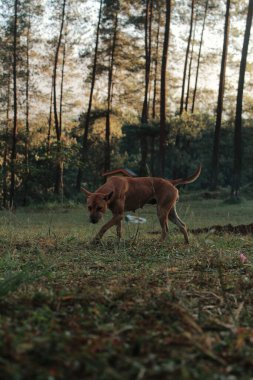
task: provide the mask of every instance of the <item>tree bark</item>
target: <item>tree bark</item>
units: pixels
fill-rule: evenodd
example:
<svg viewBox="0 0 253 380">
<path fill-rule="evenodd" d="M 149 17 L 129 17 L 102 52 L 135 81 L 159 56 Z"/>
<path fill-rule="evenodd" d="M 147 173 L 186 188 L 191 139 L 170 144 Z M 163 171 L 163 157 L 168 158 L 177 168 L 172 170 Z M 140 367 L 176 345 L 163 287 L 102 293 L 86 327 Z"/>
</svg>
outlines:
<svg viewBox="0 0 253 380">
<path fill-rule="evenodd" d="M 192 38 L 193 20 L 194 10 L 195 0 L 192 0 L 191 6 L 191 10 L 190 29 L 188 39 L 186 52 L 185 59 L 183 75 L 182 89 L 181 92 L 180 110 L 179 114 L 182 115 L 184 108 L 184 100 L 185 90 L 186 76 L 188 61 L 189 52 L 190 48 L 191 38 Z"/>
<path fill-rule="evenodd" d="M 155 54 L 154 63 L 154 75 L 153 94 L 152 115 L 152 118 L 155 119 L 156 117 L 156 107 L 157 89 L 157 82 L 158 68 L 158 64 L 159 46 L 160 28 L 161 12 L 160 5 L 159 8 L 158 12 L 159 12 L 157 25 L 156 44 Z"/>
<path fill-rule="evenodd" d="M 60 95 L 60 102 L 59 119 L 59 125 L 60 131 L 62 131 L 62 127 L 63 109 L 63 101 L 64 83 L 64 76 L 66 53 L 66 40 L 65 38 L 63 45 L 62 61 L 61 74 L 61 78 Z"/>
<path fill-rule="evenodd" d="M 153 4 L 153 0 L 146 0 L 146 4 L 145 25 L 145 88 L 143 105 L 142 112 L 141 122 L 143 123 L 147 123 L 149 116 L 148 117 L 149 112 L 148 101 L 149 88 L 150 78 L 151 56 L 151 50 L 152 36 L 151 32 L 152 24 Z"/>
<path fill-rule="evenodd" d="M 55 178 L 54 192 L 55 194 L 63 196 L 63 171 L 62 158 L 61 135 L 61 125 L 59 121 L 58 111 L 57 106 L 57 93 L 56 89 L 57 83 L 57 72 L 59 56 L 59 53 L 62 41 L 64 24 L 65 22 L 65 18 L 66 0 L 63 0 L 62 6 L 62 10 L 60 30 L 57 43 L 54 62 L 53 79 L 53 100 L 54 120 L 54 124 L 56 133 L 57 145 L 57 149 L 56 153 L 57 155 L 56 159 Z"/>
<path fill-rule="evenodd" d="M 203 22 L 201 34 L 201 38 L 200 40 L 198 57 L 197 62 L 197 67 L 196 71 L 195 84 L 193 94 L 192 106 L 191 111 L 193 114 L 195 109 L 195 104 L 197 92 L 198 79 L 199 75 L 200 63 L 202 49 L 204 32 L 205 28 L 208 5 L 208 1 L 210 0 L 206 0 L 205 7 Z"/>
<path fill-rule="evenodd" d="M 253 0 L 249 0 L 247 17 L 242 52 L 240 66 L 238 87 L 236 109 L 235 123 L 234 138 L 234 153 L 233 176 L 232 188 L 231 190 L 234 197 L 238 198 L 241 184 L 242 158 L 242 120 L 243 100 L 243 96 L 245 76 L 250 35 L 252 23 L 253 9 Z"/>
<path fill-rule="evenodd" d="M 163 50 L 162 57 L 161 78 L 160 101 L 160 128 L 159 145 L 160 171 L 160 175 L 164 177 L 165 171 L 165 146 L 166 130 L 165 132 L 166 124 L 166 103 L 167 99 L 166 88 L 166 73 L 167 69 L 168 51 L 169 40 L 170 30 L 171 6 L 171 0 L 166 0 L 166 19 L 164 35 Z"/>
<path fill-rule="evenodd" d="M 25 168 L 24 188 L 24 192 L 23 205 L 25 206 L 27 202 L 28 180 L 30 171 L 29 168 L 29 160 L 30 138 L 30 42 L 31 20 L 30 9 L 29 7 L 28 14 L 27 34 L 26 37 L 26 108 L 25 117 L 26 121 L 25 138 L 25 164 L 26 170 Z"/>
<path fill-rule="evenodd" d="M 49 110 L 48 125 L 47 142 L 47 154 L 49 154 L 50 153 L 51 139 L 52 120 L 52 114 L 53 96 L 53 76 L 52 78 L 52 82 L 50 98 L 50 106 Z"/>
<path fill-rule="evenodd" d="M 10 70 L 8 74 L 7 85 L 7 95 L 6 116 L 6 129 L 5 136 L 4 151 L 3 155 L 2 174 L 2 185 L 3 203 L 3 207 L 6 208 L 8 207 L 8 188 L 7 184 L 8 168 L 8 161 L 7 163 L 8 157 L 8 143 L 9 127 L 10 119 L 9 121 L 10 107 L 10 95 L 11 91 L 10 86 L 11 77 L 11 73 Z"/>
<path fill-rule="evenodd" d="M 118 13 L 116 13 L 114 27 L 112 44 L 110 61 L 108 75 L 108 83 L 107 106 L 106 118 L 105 139 L 105 149 L 104 170 L 106 171 L 110 170 L 111 162 L 111 143 L 110 145 L 111 134 L 110 119 L 112 104 L 112 95 L 113 79 L 113 75 L 115 56 L 116 43 L 117 39 L 118 17 Z"/>
<path fill-rule="evenodd" d="M 227 0 L 226 7 L 225 23 L 224 32 L 224 37 L 222 57 L 221 66 L 218 97 L 217 108 L 216 123 L 215 128 L 213 148 L 212 157 L 212 165 L 211 172 L 212 170 L 211 185 L 211 189 L 214 190 L 217 188 L 218 180 L 218 172 L 219 156 L 220 138 L 221 124 L 222 120 L 223 104 L 225 85 L 226 67 L 228 46 L 229 40 L 229 35 L 230 13 L 230 0 Z"/>
<path fill-rule="evenodd" d="M 15 0 L 14 5 L 14 13 L 13 36 L 13 64 L 12 68 L 13 74 L 13 124 L 12 139 L 11 162 L 11 172 L 10 195 L 10 199 L 9 204 L 11 210 L 14 206 L 15 188 L 16 166 L 16 160 L 17 154 L 16 150 L 17 140 L 18 118 L 17 101 L 17 43 L 18 33 L 17 29 L 18 19 L 18 0 Z"/>
<path fill-rule="evenodd" d="M 194 50 L 194 44 L 195 36 L 197 21 L 197 16 L 195 16 L 194 29 L 193 33 L 192 44 L 190 58 L 189 66 L 188 71 L 188 78 L 187 91 L 185 103 L 185 109 L 186 113 L 188 111 L 188 107 L 190 92 L 191 77 L 192 65 Z"/>
<path fill-rule="evenodd" d="M 77 177 L 76 183 L 76 187 L 77 191 L 80 191 L 82 181 L 83 177 L 83 166 L 87 160 L 88 146 L 88 140 L 90 120 L 90 116 L 92 107 L 93 98 L 93 94 L 95 86 L 97 68 L 98 52 L 99 43 L 100 29 L 102 14 L 102 10 L 103 0 L 100 0 L 100 5 L 98 19 L 96 34 L 95 50 L 94 54 L 92 72 L 91 85 L 90 90 L 88 107 L 85 120 L 84 131 L 81 154 L 80 164 Z"/>
</svg>

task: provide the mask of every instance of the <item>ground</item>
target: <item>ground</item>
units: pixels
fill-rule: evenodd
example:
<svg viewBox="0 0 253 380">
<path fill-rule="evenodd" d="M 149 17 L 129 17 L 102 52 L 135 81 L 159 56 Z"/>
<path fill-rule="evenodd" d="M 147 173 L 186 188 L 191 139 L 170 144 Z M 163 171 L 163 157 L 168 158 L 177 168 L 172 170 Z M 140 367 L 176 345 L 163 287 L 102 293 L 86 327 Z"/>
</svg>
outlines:
<svg viewBox="0 0 253 380">
<path fill-rule="evenodd" d="M 163 243 L 159 243 L 159 227 L 153 205 L 136 214 L 147 218 L 147 223 L 140 225 L 125 223 L 123 240 L 118 244 L 114 230 L 105 235 L 101 245 L 94 246 L 89 243 L 99 227 L 88 223 L 88 217 L 84 207 L 61 208 L 50 206 L 44 209 L 34 208 L 18 209 L 15 214 L 1 211 L 0 217 L 0 379 L 50 380 L 59 379 L 129 380 L 154 379 L 245 380 L 252 379 L 253 349 L 253 300 L 252 296 L 253 264 L 252 236 L 247 236 L 208 233 L 196 235 L 190 234 L 190 246 L 185 245 L 182 235 L 170 224 L 169 238 Z M 220 224 L 252 223 L 253 201 L 245 201 L 239 204 L 229 205 L 220 200 L 194 200 L 183 198 L 178 207 L 178 212 L 191 228 Z"/>
</svg>

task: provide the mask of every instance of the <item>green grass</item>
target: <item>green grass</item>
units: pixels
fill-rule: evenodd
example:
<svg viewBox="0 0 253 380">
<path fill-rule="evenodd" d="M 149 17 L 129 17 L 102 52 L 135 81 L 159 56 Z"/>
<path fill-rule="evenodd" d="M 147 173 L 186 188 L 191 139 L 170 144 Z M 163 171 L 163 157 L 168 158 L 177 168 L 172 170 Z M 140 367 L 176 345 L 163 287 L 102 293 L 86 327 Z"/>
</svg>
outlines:
<svg viewBox="0 0 253 380">
<path fill-rule="evenodd" d="M 14 214 L 1 211 L 0 223 L 0 379 L 31 379 L 35 380 L 82 379 L 107 380 L 120 379 L 197 379 L 201 380 L 252 379 L 253 336 L 252 332 L 253 314 L 252 288 L 253 274 L 253 253 L 252 236 L 216 235 L 212 234 L 190 235 L 190 246 L 183 245 L 183 236 L 171 225 L 167 242 L 159 243 L 159 227 L 155 213 L 155 207 L 147 207 L 136 214 L 147 218 L 147 223 L 143 225 L 125 224 L 123 240 L 118 245 L 114 229 L 105 235 L 101 244 L 95 247 L 89 243 L 101 224 L 94 226 L 88 223 L 88 217 L 84 207 L 69 209 L 56 209 L 48 208 L 43 210 L 21 209 Z M 190 201 L 178 203 L 178 214 L 192 228 L 221 224 L 252 223 L 253 200 L 235 205 L 228 205 L 218 200 L 200 201 Z M 248 257 L 248 262 L 243 265 L 240 261 L 240 251 Z"/>
</svg>

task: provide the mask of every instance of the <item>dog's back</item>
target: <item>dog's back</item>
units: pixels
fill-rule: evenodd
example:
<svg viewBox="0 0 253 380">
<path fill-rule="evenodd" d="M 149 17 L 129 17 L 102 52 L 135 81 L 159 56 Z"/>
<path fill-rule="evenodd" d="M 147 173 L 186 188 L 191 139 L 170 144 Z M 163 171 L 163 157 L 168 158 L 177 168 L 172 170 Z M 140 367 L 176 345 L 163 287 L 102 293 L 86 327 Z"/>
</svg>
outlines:
<svg viewBox="0 0 253 380">
<path fill-rule="evenodd" d="M 139 208 L 142 208 L 145 204 L 150 203 L 162 203 L 167 201 L 169 202 L 171 198 L 177 198 L 178 194 L 177 190 L 169 181 L 162 178 L 154 177 L 117 177 L 115 176 L 108 179 L 105 185 L 102 186 L 104 191 L 106 185 L 106 190 L 110 190 L 115 192 L 112 198 L 111 202 L 112 206 L 116 201 L 124 201 L 124 209 L 127 211 L 133 211 Z M 96 191 L 101 191 L 101 188 Z"/>
</svg>

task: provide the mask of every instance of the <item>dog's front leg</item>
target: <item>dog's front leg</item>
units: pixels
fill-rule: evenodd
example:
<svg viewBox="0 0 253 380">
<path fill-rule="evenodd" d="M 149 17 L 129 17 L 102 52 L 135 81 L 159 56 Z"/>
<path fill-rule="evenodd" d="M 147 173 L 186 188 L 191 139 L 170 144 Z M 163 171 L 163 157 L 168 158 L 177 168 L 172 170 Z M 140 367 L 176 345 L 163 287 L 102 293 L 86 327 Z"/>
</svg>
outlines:
<svg viewBox="0 0 253 380">
<path fill-rule="evenodd" d="M 111 228 L 112 226 L 116 225 L 117 227 L 117 234 L 118 232 L 119 224 L 121 227 L 121 222 L 123 218 L 123 212 L 122 214 L 114 215 L 110 221 L 109 221 L 103 226 L 102 227 L 93 240 L 93 242 L 97 242 L 100 241 L 100 240 L 107 230 Z M 120 229 L 121 231 L 121 228 Z"/>
<path fill-rule="evenodd" d="M 120 220 L 117 224 L 116 228 L 118 240 L 120 240 L 122 236 L 122 220 Z"/>
</svg>

